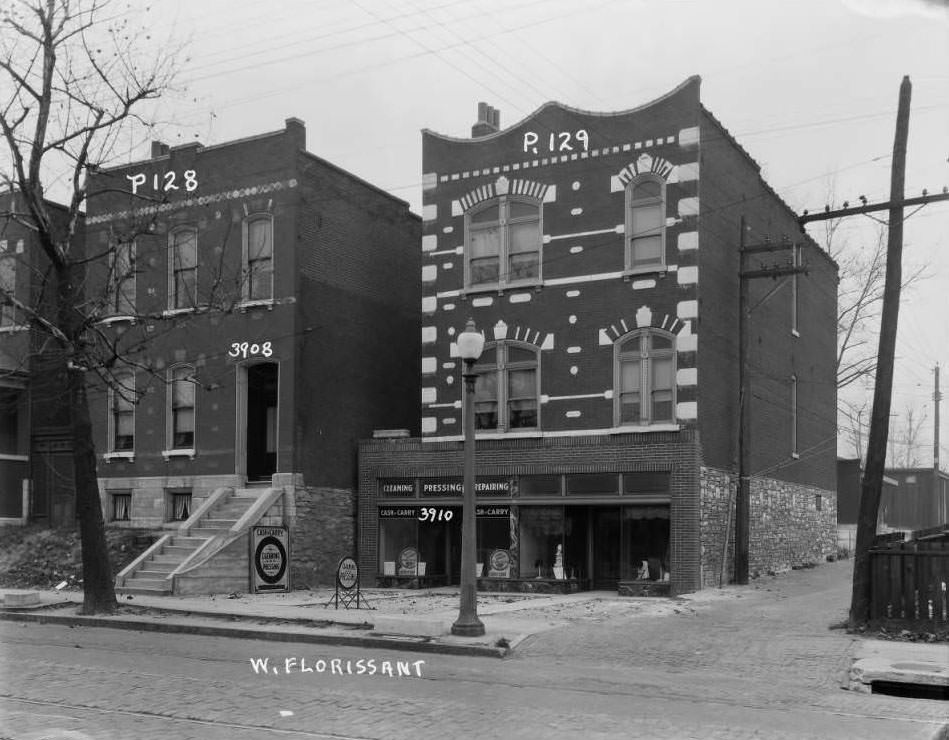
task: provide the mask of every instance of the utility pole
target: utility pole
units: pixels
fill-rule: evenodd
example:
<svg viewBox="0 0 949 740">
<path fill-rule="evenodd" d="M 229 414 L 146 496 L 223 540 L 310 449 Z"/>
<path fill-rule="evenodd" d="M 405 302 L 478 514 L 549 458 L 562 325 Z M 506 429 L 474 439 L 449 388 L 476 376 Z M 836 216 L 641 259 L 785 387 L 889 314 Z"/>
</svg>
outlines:
<svg viewBox="0 0 949 740">
<path fill-rule="evenodd" d="M 946 502 L 945 497 L 941 495 L 942 489 L 940 478 L 940 407 L 941 395 L 939 385 L 939 363 L 934 366 L 934 391 L 933 395 L 934 405 L 933 468 L 933 494 L 936 501 L 937 512 L 937 522 L 942 523 L 949 521 L 946 510 Z"/>
<path fill-rule="evenodd" d="M 869 621 L 871 590 L 870 549 L 875 538 L 885 464 L 893 379 L 893 371 L 900 296 L 905 168 L 911 95 L 911 83 L 907 75 L 901 83 L 892 161 L 887 259 L 875 385 L 865 471 L 862 483 L 862 492 L 859 509 L 854 564 L 852 596 L 849 619 L 852 628 Z"/>
<path fill-rule="evenodd" d="M 807 273 L 806 264 L 795 264 L 793 257 L 798 245 L 791 242 L 785 237 L 779 242 L 766 241 L 760 244 L 745 245 L 746 224 L 744 214 L 740 217 L 739 254 L 739 418 L 738 441 L 738 487 L 735 505 L 735 583 L 748 584 L 749 574 L 749 528 L 751 461 L 751 420 L 752 398 L 748 356 L 748 338 L 751 312 L 775 294 L 779 286 L 775 287 L 753 307 L 749 307 L 749 293 L 748 280 L 767 277 L 775 280 L 779 277 Z M 760 253 L 771 253 L 791 250 L 792 258 L 789 265 L 774 264 L 754 270 L 746 269 L 746 255 Z"/>
</svg>

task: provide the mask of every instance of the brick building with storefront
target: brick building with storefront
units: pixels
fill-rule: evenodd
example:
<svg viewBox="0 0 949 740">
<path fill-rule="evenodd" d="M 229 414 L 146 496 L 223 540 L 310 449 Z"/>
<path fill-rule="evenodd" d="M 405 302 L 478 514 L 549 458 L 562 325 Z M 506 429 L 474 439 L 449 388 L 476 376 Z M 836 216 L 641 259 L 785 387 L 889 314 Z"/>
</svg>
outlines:
<svg viewBox="0 0 949 740">
<path fill-rule="evenodd" d="M 748 280 L 747 362 L 750 392 L 750 524 L 748 536 L 751 576 L 824 559 L 835 546 L 835 361 L 836 264 L 798 229 L 795 215 L 762 178 L 759 166 L 700 102 L 700 79 L 694 76 L 666 95 L 635 110 L 596 114 L 550 102 L 508 129 L 500 129 L 497 110 L 482 104 L 470 139 L 423 131 L 421 437 L 381 437 L 360 443 L 359 553 L 364 583 L 458 582 L 460 564 L 462 433 L 461 363 L 453 340 L 471 317 L 487 339 L 476 368 L 478 587 L 539 590 L 617 588 L 626 593 L 694 591 L 730 578 L 734 546 L 734 507 L 739 418 L 739 245 L 789 243 L 786 250 L 765 255 L 809 270 L 774 280 Z"/>
<path fill-rule="evenodd" d="M 109 257 L 90 264 L 89 292 L 101 304 L 103 341 L 115 342 L 118 361 L 91 400 L 103 509 L 109 526 L 138 526 L 168 533 L 203 514 L 195 526 L 210 537 L 216 528 L 233 532 L 258 520 L 290 526 L 296 586 L 329 581 L 337 559 L 353 549 L 356 443 L 374 428 L 404 423 L 419 416 L 419 318 L 417 312 L 420 222 L 404 202 L 307 151 L 304 123 L 291 117 L 282 130 L 208 147 L 195 143 L 171 148 L 155 142 L 151 159 L 96 173 L 92 176 L 87 214 L 87 244 Z M 246 561 L 242 573 L 217 571 L 185 590 L 246 589 Z M 145 580 L 169 583 L 168 568 L 147 567 Z M 220 537 L 216 545 L 201 545 L 216 550 L 230 544 Z"/>
</svg>

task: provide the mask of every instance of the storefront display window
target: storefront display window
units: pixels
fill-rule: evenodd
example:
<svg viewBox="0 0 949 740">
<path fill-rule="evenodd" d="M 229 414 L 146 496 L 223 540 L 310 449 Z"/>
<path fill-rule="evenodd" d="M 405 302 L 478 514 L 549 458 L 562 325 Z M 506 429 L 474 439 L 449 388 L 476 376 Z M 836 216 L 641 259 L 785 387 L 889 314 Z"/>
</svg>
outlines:
<svg viewBox="0 0 949 740">
<path fill-rule="evenodd" d="M 380 518 L 379 541 L 380 573 L 384 575 L 399 575 L 400 563 L 400 556 L 406 548 L 417 546 L 417 521 L 414 515 L 410 518 Z"/>
<path fill-rule="evenodd" d="M 622 530 L 624 557 L 622 577 L 626 579 L 659 581 L 668 580 L 670 565 L 670 517 L 668 505 L 640 505 L 622 507 Z"/>
<path fill-rule="evenodd" d="M 504 578 L 510 578 L 510 520 L 509 516 L 493 516 L 489 517 L 479 516 L 477 523 L 477 562 L 484 564 L 480 574 L 487 577 Z M 504 511 L 508 511 L 507 507 L 503 507 Z"/>
<path fill-rule="evenodd" d="M 520 513 L 520 565 L 521 577 L 552 578 L 558 545 L 563 545 L 564 533 L 564 518 L 563 507 L 522 507 Z"/>
</svg>

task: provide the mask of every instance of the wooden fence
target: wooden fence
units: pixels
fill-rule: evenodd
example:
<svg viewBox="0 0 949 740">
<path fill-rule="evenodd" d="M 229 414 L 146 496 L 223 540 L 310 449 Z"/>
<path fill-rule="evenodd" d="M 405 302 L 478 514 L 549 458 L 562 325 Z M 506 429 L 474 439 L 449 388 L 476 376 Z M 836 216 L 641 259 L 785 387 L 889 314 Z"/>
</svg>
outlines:
<svg viewBox="0 0 949 740">
<path fill-rule="evenodd" d="M 921 628 L 946 629 L 949 625 L 949 610 L 947 606 L 947 585 L 949 581 L 949 539 L 945 538 L 879 544 L 870 550 L 871 577 L 872 581 L 871 620 L 909 623 Z"/>
</svg>

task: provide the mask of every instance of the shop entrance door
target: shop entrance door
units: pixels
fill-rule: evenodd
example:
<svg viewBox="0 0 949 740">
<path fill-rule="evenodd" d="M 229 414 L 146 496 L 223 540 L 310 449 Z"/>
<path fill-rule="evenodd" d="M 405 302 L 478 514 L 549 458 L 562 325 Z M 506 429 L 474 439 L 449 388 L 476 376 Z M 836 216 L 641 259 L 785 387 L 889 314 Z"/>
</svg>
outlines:
<svg viewBox="0 0 949 740">
<path fill-rule="evenodd" d="M 616 589 L 620 574 L 620 511 L 618 507 L 592 507 L 592 515 L 593 567 L 592 580 L 594 589 Z"/>
</svg>

